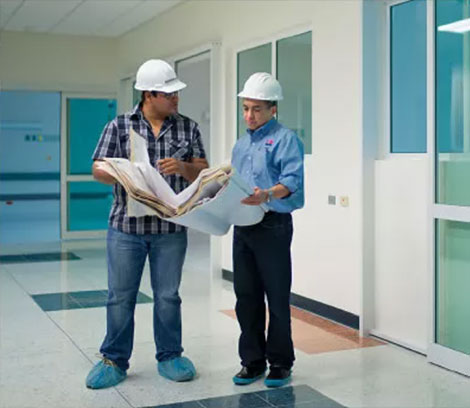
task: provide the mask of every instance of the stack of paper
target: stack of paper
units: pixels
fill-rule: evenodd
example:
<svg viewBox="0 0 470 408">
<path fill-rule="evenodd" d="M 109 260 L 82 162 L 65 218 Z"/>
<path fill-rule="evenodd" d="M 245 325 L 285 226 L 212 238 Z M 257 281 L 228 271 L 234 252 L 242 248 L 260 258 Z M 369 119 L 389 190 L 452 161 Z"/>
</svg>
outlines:
<svg viewBox="0 0 470 408">
<path fill-rule="evenodd" d="M 252 193 L 251 189 L 230 165 L 226 165 L 202 170 L 196 180 L 180 193 L 176 194 L 157 170 L 150 164 L 145 139 L 131 129 L 131 161 L 121 158 L 106 158 L 98 164 L 99 168 L 113 176 L 124 188 L 128 195 L 128 216 L 156 215 L 163 219 L 216 235 L 223 235 L 228 231 L 231 225 L 251 225 L 260 221 L 264 217 L 265 207 L 243 205 L 240 201 Z"/>
</svg>

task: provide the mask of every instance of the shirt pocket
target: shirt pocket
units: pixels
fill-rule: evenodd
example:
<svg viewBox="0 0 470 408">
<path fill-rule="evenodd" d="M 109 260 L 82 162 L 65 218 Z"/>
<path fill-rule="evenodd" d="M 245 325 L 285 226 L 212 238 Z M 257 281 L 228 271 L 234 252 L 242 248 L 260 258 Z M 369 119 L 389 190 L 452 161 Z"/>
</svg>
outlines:
<svg viewBox="0 0 470 408">
<path fill-rule="evenodd" d="M 280 172 L 279 164 L 277 161 L 277 156 L 275 146 L 271 145 L 268 146 L 263 146 L 260 150 L 260 156 L 263 158 L 259 160 L 261 161 L 263 167 L 261 173 L 259 174 L 263 174 L 265 182 L 270 186 L 277 184 Z"/>
<path fill-rule="evenodd" d="M 172 140 L 170 143 L 170 157 L 179 160 L 188 161 L 190 157 L 190 149 L 189 142 L 186 140 Z"/>
</svg>

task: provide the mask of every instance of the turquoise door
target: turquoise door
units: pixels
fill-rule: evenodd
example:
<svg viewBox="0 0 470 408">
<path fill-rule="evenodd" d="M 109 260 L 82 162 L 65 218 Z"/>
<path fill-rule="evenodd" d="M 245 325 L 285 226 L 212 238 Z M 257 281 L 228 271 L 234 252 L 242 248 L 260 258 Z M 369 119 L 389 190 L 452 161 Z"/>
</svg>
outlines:
<svg viewBox="0 0 470 408">
<path fill-rule="evenodd" d="M 61 179 L 62 187 L 61 201 L 62 237 L 67 238 L 75 237 L 80 238 L 103 236 L 106 229 L 109 212 L 112 201 L 112 187 L 94 181 L 92 174 L 92 156 L 97 143 L 105 125 L 116 117 L 116 100 L 109 97 L 90 97 L 63 95 L 63 125 L 62 136 L 63 140 L 62 151 Z"/>
</svg>

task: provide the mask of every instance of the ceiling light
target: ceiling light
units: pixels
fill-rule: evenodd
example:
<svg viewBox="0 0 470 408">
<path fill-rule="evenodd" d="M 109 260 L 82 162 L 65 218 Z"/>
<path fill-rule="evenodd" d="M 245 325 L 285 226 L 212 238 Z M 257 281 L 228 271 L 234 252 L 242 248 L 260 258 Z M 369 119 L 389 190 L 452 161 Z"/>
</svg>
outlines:
<svg viewBox="0 0 470 408">
<path fill-rule="evenodd" d="M 470 30 L 470 18 L 466 18 L 468 19 L 459 20 L 449 24 L 439 26 L 438 31 L 450 32 L 455 33 L 462 33 L 469 32 Z"/>
</svg>

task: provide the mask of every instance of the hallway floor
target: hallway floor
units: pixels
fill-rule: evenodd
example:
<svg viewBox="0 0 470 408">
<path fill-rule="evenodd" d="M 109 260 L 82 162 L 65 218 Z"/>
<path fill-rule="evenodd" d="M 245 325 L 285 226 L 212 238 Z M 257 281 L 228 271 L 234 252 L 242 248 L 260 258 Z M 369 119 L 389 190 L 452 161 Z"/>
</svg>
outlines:
<svg viewBox="0 0 470 408">
<path fill-rule="evenodd" d="M 233 312 L 235 300 L 231 283 L 209 273 L 208 238 L 203 234 L 191 233 L 181 290 L 183 305 L 183 343 L 186 355 L 192 359 L 198 371 L 197 379 L 188 383 L 173 383 L 157 375 L 152 329 L 152 308 L 148 269 L 144 272 L 136 314 L 135 344 L 128 378 L 115 388 L 93 391 L 85 388 L 85 377 L 97 358 L 98 350 L 105 333 L 106 266 L 104 241 L 83 241 L 1 247 L 0 253 L 0 408 L 100 407 L 246 408 L 282 407 L 287 408 L 386 407 L 470 407 L 470 379 L 429 364 L 424 356 L 372 339 L 361 339 L 355 331 L 297 309 L 293 309 L 293 334 L 297 358 L 290 387 L 268 390 L 261 381 L 244 387 L 235 386 L 230 379 L 240 368 L 237 352 L 238 325 Z"/>
</svg>

